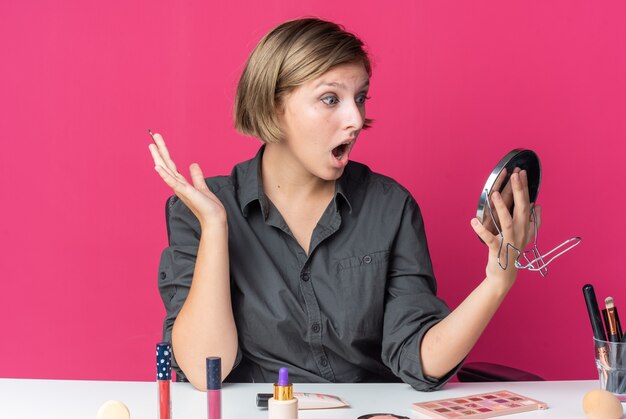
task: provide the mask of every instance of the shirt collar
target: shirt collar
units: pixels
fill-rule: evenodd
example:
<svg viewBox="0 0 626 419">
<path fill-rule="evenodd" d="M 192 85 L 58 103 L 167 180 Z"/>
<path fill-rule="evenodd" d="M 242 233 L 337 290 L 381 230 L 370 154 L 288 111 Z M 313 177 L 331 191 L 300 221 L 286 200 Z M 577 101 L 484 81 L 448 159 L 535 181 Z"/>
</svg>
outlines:
<svg viewBox="0 0 626 419">
<path fill-rule="evenodd" d="M 340 208 L 340 204 L 338 201 L 342 200 L 347 204 L 348 213 L 352 214 L 352 206 L 351 202 L 350 189 L 349 185 L 351 181 L 349 174 L 351 166 L 350 161 L 345 169 L 341 177 L 336 181 L 335 186 L 336 187 L 335 194 L 335 203 L 338 210 Z"/>
<path fill-rule="evenodd" d="M 268 200 L 263 191 L 261 172 L 261 159 L 266 145 L 262 145 L 254 158 L 245 163 L 238 165 L 236 169 L 238 172 L 238 182 L 239 186 L 238 191 L 238 196 L 241 210 L 244 216 L 248 216 L 249 207 L 253 202 L 258 201 L 265 220 L 267 219 L 268 209 Z"/>
<path fill-rule="evenodd" d="M 254 202 L 258 201 L 265 220 L 269 212 L 269 202 L 263 190 L 261 171 L 262 156 L 265 149 L 265 145 L 260 147 L 255 157 L 247 162 L 237 166 L 239 188 L 238 193 L 240 208 L 244 216 L 248 215 L 250 205 Z M 345 201 L 349 213 L 353 212 L 350 197 L 350 184 L 351 180 L 349 174 L 351 164 L 349 163 L 342 175 L 335 184 L 335 194 L 334 198 L 337 209 L 339 209 L 340 205 L 339 201 Z"/>
</svg>

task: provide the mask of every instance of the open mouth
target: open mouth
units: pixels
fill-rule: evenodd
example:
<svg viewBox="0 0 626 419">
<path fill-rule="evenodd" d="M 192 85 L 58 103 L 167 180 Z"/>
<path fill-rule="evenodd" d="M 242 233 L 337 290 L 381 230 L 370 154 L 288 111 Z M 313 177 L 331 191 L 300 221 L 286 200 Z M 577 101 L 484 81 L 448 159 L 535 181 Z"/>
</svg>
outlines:
<svg viewBox="0 0 626 419">
<path fill-rule="evenodd" d="M 350 142 L 346 142 L 346 143 L 341 144 L 333 149 L 332 152 L 333 156 L 338 160 L 342 160 L 342 159 L 349 149 Z"/>
</svg>

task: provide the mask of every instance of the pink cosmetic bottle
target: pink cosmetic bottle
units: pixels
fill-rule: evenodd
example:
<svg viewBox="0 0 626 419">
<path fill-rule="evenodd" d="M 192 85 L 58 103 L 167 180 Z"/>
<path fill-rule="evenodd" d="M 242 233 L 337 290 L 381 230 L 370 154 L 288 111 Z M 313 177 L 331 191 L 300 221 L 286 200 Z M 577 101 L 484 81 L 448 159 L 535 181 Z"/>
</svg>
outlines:
<svg viewBox="0 0 626 419">
<path fill-rule="evenodd" d="M 207 411 L 208 419 L 221 419 L 221 389 L 222 385 L 221 378 L 221 357 L 207 357 L 206 362 L 207 396 Z"/>
</svg>

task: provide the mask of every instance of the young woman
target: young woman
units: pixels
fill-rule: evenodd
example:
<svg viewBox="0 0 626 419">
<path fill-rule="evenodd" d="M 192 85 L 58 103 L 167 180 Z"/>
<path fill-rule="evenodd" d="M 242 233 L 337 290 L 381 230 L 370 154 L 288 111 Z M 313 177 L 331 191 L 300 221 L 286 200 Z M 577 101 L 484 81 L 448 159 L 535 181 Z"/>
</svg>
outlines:
<svg viewBox="0 0 626 419">
<path fill-rule="evenodd" d="M 197 389 L 205 389 L 205 357 L 221 356 L 224 380 L 273 382 L 280 367 L 287 366 L 294 381 L 323 382 L 404 381 L 419 390 L 436 390 L 451 377 L 475 343 L 516 279 L 512 254 L 506 271 L 498 267 L 499 238 L 491 234 L 474 218 L 470 225 L 490 249 L 485 279 L 452 313 L 437 296 L 420 209 L 410 193 L 395 181 L 348 159 L 361 130 L 367 127 L 366 104 L 371 72 L 370 63 L 361 41 L 336 24 L 316 19 L 302 19 L 284 23 L 268 33 L 257 45 L 248 60 L 237 89 L 235 124 L 239 131 L 263 141 L 255 158 L 235 166 L 230 176 L 206 178 L 196 163 L 190 166 L 191 184 L 178 172 L 162 137 L 156 133 L 150 149 L 158 173 L 179 198 L 171 207 L 169 220 L 170 246 L 161 254 L 159 287 L 167 312 L 164 324 L 164 339 L 172 341 L 176 367 Z M 524 171 L 511 175 L 515 205 L 512 217 L 497 192 L 493 199 L 506 240 L 521 249 L 529 242 L 533 231 L 526 175 Z"/>
</svg>

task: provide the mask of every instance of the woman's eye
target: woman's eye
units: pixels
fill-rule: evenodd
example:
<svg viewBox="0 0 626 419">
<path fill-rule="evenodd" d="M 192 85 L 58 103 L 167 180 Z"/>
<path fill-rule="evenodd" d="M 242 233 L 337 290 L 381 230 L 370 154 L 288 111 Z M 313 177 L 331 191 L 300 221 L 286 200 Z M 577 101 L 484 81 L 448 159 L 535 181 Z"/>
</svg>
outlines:
<svg viewBox="0 0 626 419">
<path fill-rule="evenodd" d="M 339 103 L 339 99 L 335 96 L 334 95 L 330 95 L 322 98 L 322 102 L 328 105 L 334 105 L 338 103 Z"/>
<path fill-rule="evenodd" d="M 363 94 L 356 97 L 356 103 L 360 104 L 364 104 L 369 98 L 367 95 Z"/>
</svg>

